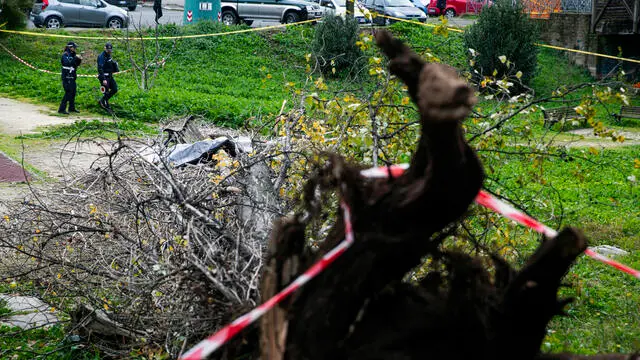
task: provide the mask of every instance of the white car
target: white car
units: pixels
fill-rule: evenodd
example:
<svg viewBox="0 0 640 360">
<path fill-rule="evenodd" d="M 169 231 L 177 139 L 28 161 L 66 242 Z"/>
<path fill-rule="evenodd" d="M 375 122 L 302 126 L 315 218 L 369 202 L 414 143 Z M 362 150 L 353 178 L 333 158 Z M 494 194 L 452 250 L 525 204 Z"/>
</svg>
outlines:
<svg viewBox="0 0 640 360">
<path fill-rule="evenodd" d="M 329 15 L 345 17 L 347 15 L 346 0 L 309 0 L 320 5 L 324 16 L 328 16 Z M 372 16 L 368 10 L 356 0 L 354 0 L 354 5 L 355 19 L 357 19 L 360 24 L 371 24 L 372 20 Z"/>
</svg>

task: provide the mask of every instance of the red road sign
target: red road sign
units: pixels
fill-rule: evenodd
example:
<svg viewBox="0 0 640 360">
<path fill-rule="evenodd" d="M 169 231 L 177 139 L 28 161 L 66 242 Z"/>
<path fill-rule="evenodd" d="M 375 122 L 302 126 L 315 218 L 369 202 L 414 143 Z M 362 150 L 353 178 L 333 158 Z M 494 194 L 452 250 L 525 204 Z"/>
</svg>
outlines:
<svg viewBox="0 0 640 360">
<path fill-rule="evenodd" d="M 193 15 L 192 11 L 188 11 L 187 14 L 187 20 L 188 22 L 192 22 L 193 16 Z"/>
<path fill-rule="evenodd" d="M 218 15 L 218 22 L 221 22 L 221 12 L 219 12 Z"/>
</svg>

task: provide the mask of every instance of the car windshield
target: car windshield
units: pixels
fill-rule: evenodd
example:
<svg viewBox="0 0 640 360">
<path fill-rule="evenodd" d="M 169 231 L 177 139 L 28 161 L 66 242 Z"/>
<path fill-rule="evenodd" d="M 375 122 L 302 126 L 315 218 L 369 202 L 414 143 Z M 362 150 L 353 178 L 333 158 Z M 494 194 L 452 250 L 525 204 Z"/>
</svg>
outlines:
<svg viewBox="0 0 640 360">
<path fill-rule="evenodd" d="M 335 0 L 335 4 L 336 3 L 338 7 L 346 7 L 346 0 Z"/>
<path fill-rule="evenodd" d="M 411 0 L 386 0 L 384 4 L 388 7 L 413 7 L 413 4 L 409 1 Z"/>
</svg>

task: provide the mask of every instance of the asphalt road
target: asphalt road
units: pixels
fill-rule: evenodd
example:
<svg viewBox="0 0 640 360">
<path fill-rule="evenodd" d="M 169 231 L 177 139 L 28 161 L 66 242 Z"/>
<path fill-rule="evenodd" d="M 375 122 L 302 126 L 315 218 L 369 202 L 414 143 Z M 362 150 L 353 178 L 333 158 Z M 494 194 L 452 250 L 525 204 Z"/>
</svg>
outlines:
<svg viewBox="0 0 640 360">
<path fill-rule="evenodd" d="M 155 25 L 155 14 L 151 6 L 152 2 L 147 5 L 139 5 L 135 11 L 129 11 L 130 21 L 130 28 L 137 26 L 147 27 Z M 159 20 L 159 24 L 171 24 L 182 25 L 183 21 L 183 10 L 170 9 L 168 8 L 163 10 L 163 15 Z M 476 20 L 457 17 L 450 19 L 449 24 L 455 26 L 464 27 L 475 22 Z M 251 26 L 255 28 L 280 24 L 278 22 L 270 21 L 256 20 Z M 65 29 L 71 31 L 83 30 L 82 28 L 69 27 Z M 428 22 L 436 24 L 438 19 L 429 17 Z M 34 28 L 33 22 L 29 21 L 28 24 L 28 28 Z"/>
<path fill-rule="evenodd" d="M 130 20 L 130 24 L 129 28 L 133 30 L 134 26 L 138 27 L 151 27 L 155 25 L 155 13 L 150 4 L 148 5 L 139 6 L 133 11 L 129 11 Z M 159 24 L 171 24 L 182 25 L 183 21 L 183 11 L 174 9 L 163 9 L 163 15 L 159 20 Z M 279 24 L 278 22 L 257 20 L 252 25 L 252 27 L 261 27 Z M 86 30 L 86 28 L 71 27 L 67 27 L 66 30 L 71 31 Z M 35 28 L 32 22 L 28 20 L 27 28 Z"/>
</svg>

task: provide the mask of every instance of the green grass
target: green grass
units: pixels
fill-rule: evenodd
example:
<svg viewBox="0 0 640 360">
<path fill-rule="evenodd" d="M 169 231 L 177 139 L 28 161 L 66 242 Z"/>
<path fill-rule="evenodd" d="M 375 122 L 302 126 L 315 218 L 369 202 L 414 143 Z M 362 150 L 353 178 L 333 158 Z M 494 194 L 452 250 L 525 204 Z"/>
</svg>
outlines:
<svg viewBox="0 0 640 360">
<path fill-rule="evenodd" d="M 63 139 L 92 137 L 96 136 L 110 138 L 115 138 L 119 135 L 135 136 L 150 135 L 154 135 L 158 133 L 157 128 L 141 121 L 124 119 L 117 121 L 80 120 L 68 125 L 63 125 L 49 126 L 36 133 L 19 136 L 15 139 Z"/>
<path fill-rule="evenodd" d="M 562 86 L 585 83 L 594 82 L 595 80 L 586 69 L 577 67 L 570 64 L 567 58 L 563 53 L 556 50 L 544 48 L 540 48 L 538 56 L 538 71 L 536 76 L 530 84 L 538 96 L 549 96 L 553 91 Z"/>
<path fill-rule="evenodd" d="M 287 94 L 283 86 L 286 81 L 301 81 L 304 77 L 304 69 L 294 61 L 281 55 L 264 34 L 252 33 L 226 36 L 179 40 L 165 66 L 160 72 L 153 88 L 147 92 L 139 89 L 133 73 L 116 75 L 120 92 L 111 101 L 118 117 L 154 122 L 172 116 L 186 114 L 197 114 L 220 124 L 237 126 L 252 115 L 277 112 Z M 28 68 L 2 52 L 0 56 L 0 66 L 4 69 L 0 77 L 0 93 L 30 98 L 41 103 L 57 104 L 63 95 L 59 75 L 39 73 Z M 58 72 L 61 52 L 66 39 L 35 37 L 11 36 L 1 39 L 4 44 L 22 58 L 39 68 Z M 100 96 L 98 80 L 93 78 L 79 78 L 77 102 L 79 109 L 100 112 L 97 102 Z M 101 49 L 103 41 L 78 39 L 79 51 L 85 59 L 77 73 L 84 74 L 95 74 L 95 60 Z M 184 28 L 167 27 L 162 29 L 164 35 L 206 33 L 226 31 L 231 29 L 214 24 L 201 23 Z M 131 68 L 123 41 L 114 41 L 114 57 L 124 69 Z M 162 41 L 163 55 L 168 53 L 171 47 L 171 41 Z M 85 30 L 77 35 L 94 34 Z"/>
<path fill-rule="evenodd" d="M 100 359 L 99 355 L 95 350 L 91 351 L 82 348 L 80 344 L 72 341 L 68 338 L 62 325 L 58 325 L 43 329 L 23 330 L 19 328 L 4 326 L 0 326 L 0 357 L 4 359 L 16 359 L 23 360 L 38 358 L 43 358 L 57 360 L 94 359 Z"/>
<path fill-rule="evenodd" d="M 616 259 L 636 269 L 640 269 L 640 186 L 628 180 L 629 175 L 640 179 L 640 170 L 634 166 L 634 159 L 640 159 L 640 145 L 600 151 L 595 155 L 584 149 L 570 149 L 564 158 L 552 157 L 545 160 L 542 167 L 544 183 L 534 181 L 540 173 L 540 167 L 534 166 L 530 156 L 512 156 L 484 161 L 490 177 L 497 181 L 487 181 L 489 188 L 523 205 L 525 210 L 551 227 L 558 228 L 569 225 L 578 227 L 585 233 L 590 245 L 608 244 L 627 250 L 630 254 Z M 550 325 L 547 337 L 542 350 L 556 352 L 567 351 L 584 354 L 611 352 L 632 352 L 640 349 L 640 316 L 637 311 L 640 300 L 640 281 L 611 267 L 582 256 L 571 269 L 565 280 L 574 287 L 561 290 L 563 297 L 575 297 L 575 301 L 566 308 L 567 316 L 554 319 Z M 517 245 L 521 262 L 538 244 L 538 235 Z"/>
<path fill-rule="evenodd" d="M 295 27 L 288 30 L 185 40 L 179 41 L 167 64 L 161 71 L 154 88 L 148 91 L 139 90 L 132 74 L 118 76 L 120 91 L 112 101 L 121 121 L 116 124 L 88 121 L 62 127 L 51 128 L 36 136 L 26 136 L 21 140 L 0 135 L 0 150 L 19 159 L 20 141 L 35 146 L 46 139 L 68 137 L 81 131 L 88 135 L 116 131 L 133 131 L 154 132 L 153 126 L 143 124 L 182 114 L 198 114 L 221 125 L 239 126 L 249 118 L 277 112 L 289 95 L 283 84 L 290 81 L 300 83 L 305 80 L 305 55 L 309 53 L 314 27 Z M 586 149 L 570 149 L 562 156 L 547 156 L 541 166 L 533 167 L 533 157 L 528 155 L 493 157 L 481 152 L 490 180 L 486 185 L 521 204 L 528 212 L 553 227 L 576 225 L 584 230 L 591 244 L 617 245 L 631 253 L 619 260 L 640 269 L 640 187 L 627 179 L 634 175 L 640 181 L 640 169 L 635 168 L 634 159 L 640 159 L 640 145 L 591 153 Z M 636 313 L 640 300 L 640 281 L 582 256 L 566 278 L 574 288 L 562 290 L 564 295 L 576 297 L 576 301 L 567 308 L 568 316 L 553 321 L 543 347 L 544 351 L 574 351 L 580 353 L 631 351 L 640 348 L 640 316 Z M 0 52 L 0 92 L 55 106 L 62 95 L 59 76 L 35 72 Z M 466 69 L 466 51 L 458 34 L 450 33 L 448 37 L 436 36 L 429 28 L 400 23 L 392 25 L 391 30 L 421 52 L 427 52 L 460 69 Z M 553 50 L 541 49 L 538 57 L 539 73 L 531 84 L 539 97 L 548 95 L 559 86 L 593 81 L 586 71 L 570 65 L 564 56 Z M 0 41 L 37 67 L 58 71 L 60 51 L 66 40 L 10 36 Z M 503 150 L 518 151 L 512 144 L 523 141 L 518 130 L 530 125 L 535 136 L 543 135 L 542 115 L 538 112 L 515 118 L 507 125 L 513 127 L 513 142 Z M 78 79 L 80 109 L 97 112 L 98 84 L 96 79 Z M 79 73 L 94 73 L 94 62 L 103 42 L 78 39 L 77 43 L 86 60 Z M 169 26 L 161 28 L 162 35 L 192 34 L 233 30 L 212 24 L 202 23 L 184 28 Z M 369 83 L 332 79 L 327 82 L 331 90 L 349 86 L 366 91 Z M 609 126 L 614 124 L 608 114 L 619 105 L 599 106 L 597 119 Z M 524 236 L 519 251 L 523 254 L 530 253 L 537 244 L 537 237 Z M 33 340 L 21 338 L 0 340 L 0 348 L 12 349 Z M 123 68 L 128 68 L 122 43 L 115 41 L 115 56 Z M 54 329 L 46 335 L 57 345 L 63 340 Z M 624 120 L 622 126 L 638 126 L 638 121 Z M 496 103 L 484 100 L 480 105 L 488 108 Z M 573 136 L 562 134 L 556 139 L 567 140 Z M 162 42 L 166 51 L 171 42 Z M 95 34 L 88 31 L 79 34 Z"/>
</svg>

